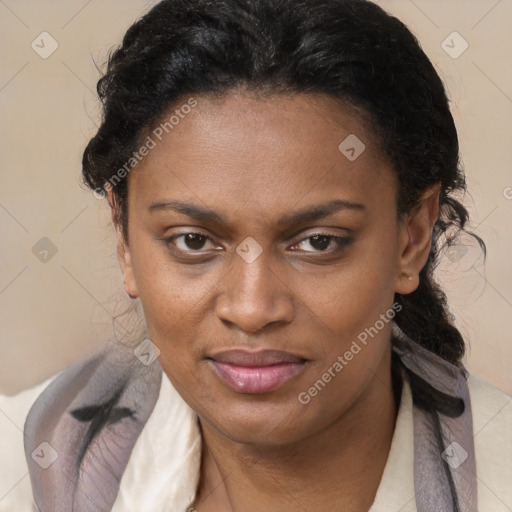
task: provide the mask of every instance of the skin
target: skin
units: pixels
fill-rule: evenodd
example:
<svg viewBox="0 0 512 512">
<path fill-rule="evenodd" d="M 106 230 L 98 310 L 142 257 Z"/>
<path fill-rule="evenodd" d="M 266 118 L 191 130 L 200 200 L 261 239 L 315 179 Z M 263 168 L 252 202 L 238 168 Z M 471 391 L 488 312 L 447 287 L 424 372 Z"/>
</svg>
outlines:
<svg viewBox="0 0 512 512">
<path fill-rule="evenodd" d="M 426 190 L 415 213 L 398 220 L 396 206 L 397 182 L 392 166 L 379 150 L 372 134 L 354 110 L 324 95 L 278 95 L 262 98 L 237 89 L 219 101 L 196 95 L 198 105 L 151 151 L 128 179 L 128 242 L 118 224 L 115 196 L 108 194 L 118 234 L 118 253 L 127 292 L 141 300 L 151 338 L 161 351 L 159 361 L 169 380 L 199 417 L 204 441 L 200 483 L 193 507 L 200 512 L 366 510 L 372 505 L 390 449 L 397 411 L 391 376 L 391 321 L 305 406 L 296 397 L 310 388 L 362 332 L 393 306 L 395 291 L 407 295 L 418 287 L 418 274 L 427 261 L 433 226 L 438 216 L 439 186 Z M 302 371 L 273 392 L 244 395 L 231 389 L 212 370 L 206 358 L 214 352 L 235 347 L 287 350 L 309 360 Z M 279 217 L 336 199 L 362 204 L 363 210 L 345 209 L 324 218 L 279 226 Z M 219 224 L 195 219 L 169 209 L 148 210 L 153 203 L 184 200 L 222 215 L 227 222 Z M 349 161 L 337 147 L 350 134 L 356 134 L 367 148 L 355 161 Z M 263 252 L 250 264 L 235 249 L 249 236 L 258 242 Z M 322 246 L 309 238 L 320 233 L 352 239 L 350 244 L 339 247 L 332 237 Z M 185 237 L 169 240 L 171 236 L 193 232 L 210 238 L 187 245 Z"/>
</svg>

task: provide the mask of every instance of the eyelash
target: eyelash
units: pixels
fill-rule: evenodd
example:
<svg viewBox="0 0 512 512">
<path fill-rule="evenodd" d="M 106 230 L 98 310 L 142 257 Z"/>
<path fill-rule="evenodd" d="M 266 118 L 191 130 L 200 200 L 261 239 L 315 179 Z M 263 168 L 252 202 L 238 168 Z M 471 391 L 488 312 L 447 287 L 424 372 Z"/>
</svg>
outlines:
<svg viewBox="0 0 512 512">
<path fill-rule="evenodd" d="M 340 252 L 353 241 L 353 239 L 339 236 L 335 234 L 327 232 L 318 232 L 305 237 L 294 244 L 294 246 L 318 236 L 328 238 L 332 241 L 335 241 L 339 246 L 333 250 L 328 250 L 306 251 L 309 254 L 317 254 L 332 255 Z M 173 242 L 177 239 L 190 235 L 197 235 L 204 238 L 205 242 L 208 241 L 213 242 L 213 240 L 208 236 L 202 233 L 196 232 L 186 232 L 166 238 L 164 240 L 168 246 L 174 246 L 173 248 L 183 254 L 198 254 L 207 253 L 207 251 L 199 250 L 186 250 L 178 248 Z"/>
</svg>

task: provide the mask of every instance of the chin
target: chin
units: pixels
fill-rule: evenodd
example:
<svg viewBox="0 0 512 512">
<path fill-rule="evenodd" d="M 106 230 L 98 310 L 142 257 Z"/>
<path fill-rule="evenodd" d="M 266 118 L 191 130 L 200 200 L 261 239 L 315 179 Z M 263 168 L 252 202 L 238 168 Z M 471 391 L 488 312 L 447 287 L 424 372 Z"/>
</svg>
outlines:
<svg viewBox="0 0 512 512">
<path fill-rule="evenodd" d="M 214 414 L 209 414 L 205 417 L 200 415 L 202 421 L 207 423 L 229 440 L 246 445 L 275 446 L 283 445 L 302 440 L 307 434 L 301 426 L 304 421 L 304 411 L 299 409 L 300 405 L 294 409 L 289 406 L 290 400 L 285 401 L 287 402 L 242 404 L 230 406 L 226 404 L 219 405 Z M 217 411 L 223 411 L 222 416 L 217 416 Z M 289 407 L 284 407 L 285 403 Z"/>
</svg>

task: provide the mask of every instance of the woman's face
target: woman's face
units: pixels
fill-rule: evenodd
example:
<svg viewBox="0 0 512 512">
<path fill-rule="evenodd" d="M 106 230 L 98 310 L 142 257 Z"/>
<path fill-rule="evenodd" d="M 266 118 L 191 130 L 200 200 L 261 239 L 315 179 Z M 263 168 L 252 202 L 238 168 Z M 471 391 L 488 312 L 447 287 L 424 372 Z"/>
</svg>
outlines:
<svg viewBox="0 0 512 512">
<path fill-rule="evenodd" d="M 120 243 L 119 254 L 127 289 L 140 296 L 151 339 L 161 352 L 159 362 L 174 386 L 204 422 L 229 439 L 246 443 L 276 444 L 304 439 L 334 422 L 367 393 L 378 399 L 378 395 L 389 391 L 391 321 L 397 309 L 393 309 L 394 292 L 409 293 L 417 287 L 417 275 L 427 258 L 436 200 L 414 221 L 398 223 L 396 209 L 396 177 L 368 132 L 350 109 L 322 95 L 275 96 L 259 100 L 246 93 L 232 93 L 219 102 L 196 95 L 194 108 L 173 107 L 163 121 L 178 113 L 171 125 L 150 132 L 149 153 L 129 177 L 128 244 Z"/>
</svg>

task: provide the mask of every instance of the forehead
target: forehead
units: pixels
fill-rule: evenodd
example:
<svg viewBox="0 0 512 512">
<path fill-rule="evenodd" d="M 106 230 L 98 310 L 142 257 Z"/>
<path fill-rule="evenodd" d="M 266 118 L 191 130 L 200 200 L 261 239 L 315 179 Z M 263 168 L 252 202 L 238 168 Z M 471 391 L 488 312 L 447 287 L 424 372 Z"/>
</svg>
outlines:
<svg viewBox="0 0 512 512">
<path fill-rule="evenodd" d="M 395 177 L 390 164 L 380 151 L 376 139 L 355 109 L 332 98 L 317 94 L 275 95 L 262 98 L 249 93 L 237 92 L 218 99 L 195 95 L 196 106 L 190 109 L 179 108 L 187 103 L 188 98 L 174 105 L 162 118 L 161 123 L 148 132 L 155 144 L 134 173 L 129 176 L 129 197 L 141 207 L 157 201 L 186 197 L 226 212 L 244 207 L 255 215 L 265 212 L 283 212 L 292 207 L 304 206 L 314 200 L 337 198 L 347 200 L 393 201 L 395 194 Z"/>
</svg>

